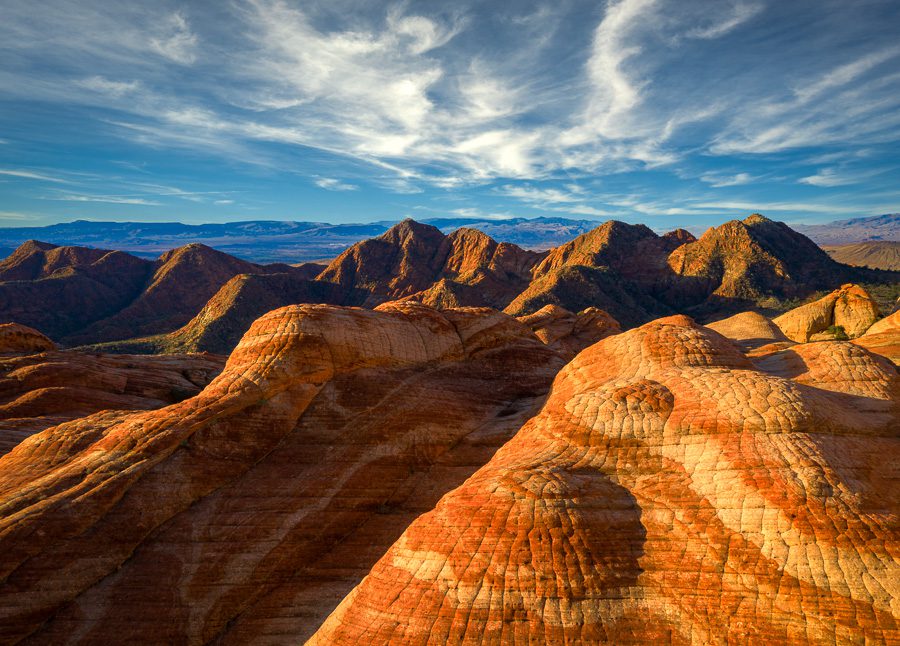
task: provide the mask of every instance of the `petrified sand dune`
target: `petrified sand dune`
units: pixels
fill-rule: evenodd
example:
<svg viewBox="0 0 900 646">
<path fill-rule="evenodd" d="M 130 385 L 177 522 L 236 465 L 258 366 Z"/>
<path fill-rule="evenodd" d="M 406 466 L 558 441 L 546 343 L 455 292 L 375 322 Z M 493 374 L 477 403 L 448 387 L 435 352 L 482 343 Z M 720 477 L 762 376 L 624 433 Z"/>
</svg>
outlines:
<svg viewBox="0 0 900 646">
<path fill-rule="evenodd" d="M 162 407 L 196 395 L 222 370 L 225 358 L 211 355 L 132 356 L 89 354 L 70 352 L 45 352 L 39 355 L 0 358 L 0 454 L 6 453 L 28 436 L 68 420 L 106 410 L 148 410 Z"/>
<path fill-rule="evenodd" d="M 793 358 L 755 367 L 730 341 L 682 316 L 673 316 L 603 340 L 580 353 L 557 377 L 546 405 L 490 462 L 411 525 L 314 635 L 310 644 L 425 643 L 897 643 L 900 638 L 900 568 L 897 557 L 900 486 L 896 470 L 900 416 L 900 381 L 892 365 L 850 343 L 826 342 L 790 348 Z"/>
<path fill-rule="evenodd" d="M 568 358 L 572 358 L 583 349 L 608 336 L 622 332 L 619 324 L 605 311 L 595 308 L 588 308 L 576 314 L 555 305 L 548 305 L 535 313 L 517 319 L 529 327 L 539 339 Z"/>
<path fill-rule="evenodd" d="M 855 343 L 889 359 L 900 367 L 900 309 L 889 316 L 876 322 L 860 337 L 854 340 Z"/>
<path fill-rule="evenodd" d="M 829 327 L 836 326 L 842 327 L 848 338 L 855 338 L 863 334 L 877 319 L 879 314 L 877 304 L 861 287 L 851 284 L 844 284 L 838 289 L 818 300 L 796 308 L 774 319 L 774 323 L 792 340 L 801 343 L 813 340 L 827 340 L 830 335 L 824 334 Z"/>
<path fill-rule="evenodd" d="M 2 323 L 0 327 L 0 354 L 26 354 L 37 353 L 54 350 L 56 346 L 54 342 L 35 329 L 15 323 Z"/>
<path fill-rule="evenodd" d="M 745 312 L 705 325 L 709 328 L 738 343 L 741 348 L 746 351 L 752 350 L 768 344 L 788 341 L 787 337 L 775 323 L 761 314 L 754 312 Z"/>
<path fill-rule="evenodd" d="M 307 638 L 411 521 L 483 464 L 537 409 L 564 360 L 515 319 L 489 309 L 435 310 L 416 303 L 387 303 L 376 311 L 308 305 L 293 306 L 271 312 L 254 323 L 229 359 L 223 372 L 198 396 L 159 410 L 139 413 L 106 412 L 65 423 L 28 438 L 0 460 L 0 568 L 0 641 L 115 643 L 295 642 Z"/>
</svg>

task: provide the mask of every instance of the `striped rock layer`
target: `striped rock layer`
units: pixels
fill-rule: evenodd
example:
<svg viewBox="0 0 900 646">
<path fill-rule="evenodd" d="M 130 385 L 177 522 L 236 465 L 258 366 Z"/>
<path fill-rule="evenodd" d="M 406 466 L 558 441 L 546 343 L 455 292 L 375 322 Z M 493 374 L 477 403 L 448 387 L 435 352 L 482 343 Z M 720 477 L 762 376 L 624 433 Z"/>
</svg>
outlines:
<svg viewBox="0 0 900 646">
<path fill-rule="evenodd" d="M 546 405 L 486 465 L 417 520 L 400 537 L 309 641 L 313 644 L 539 643 L 680 644 L 743 643 L 900 643 L 900 567 L 898 563 L 900 495 L 900 381 L 892 364 L 849 342 L 826 342 L 793 346 L 751 361 L 731 341 L 683 316 L 673 316 L 603 340 L 580 353 L 557 377 Z"/>
</svg>

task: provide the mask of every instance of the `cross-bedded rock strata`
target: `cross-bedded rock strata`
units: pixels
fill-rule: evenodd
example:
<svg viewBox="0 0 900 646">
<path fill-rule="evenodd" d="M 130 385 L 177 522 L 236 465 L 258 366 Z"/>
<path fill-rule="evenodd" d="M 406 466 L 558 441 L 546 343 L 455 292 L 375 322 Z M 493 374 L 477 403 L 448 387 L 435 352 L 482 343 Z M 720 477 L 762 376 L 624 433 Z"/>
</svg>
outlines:
<svg viewBox="0 0 900 646">
<path fill-rule="evenodd" d="M 256 321 L 228 360 L 223 372 L 199 395 L 159 410 L 131 413 L 103 412 L 55 426 L 25 440 L 0 460 L 0 641 L 34 643 L 197 643 L 298 642 L 310 635 L 416 516 L 432 508 L 439 498 L 481 466 L 539 407 L 564 359 L 515 319 L 490 309 L 435 310 L 413 302 L 382 305 L 378 311 L 306 305 L 277 309 Z"/>
<path fill-rule="evenodd" d="M 897 472 L 900 384 L 893 365 L 851 343 L 831 341 L 793 346 L 751 361 L 731 341 L 683 316 L 673 316 L 603 340 L 580 353 L 557 377 L 546 405 L 482 468 L 411 525 L 313 636 L 311 644 L 542 643 L 781 643 L 897 643 L 900 638 L 900 566 L 897 559 L 900 482 Z"/>
</svg>

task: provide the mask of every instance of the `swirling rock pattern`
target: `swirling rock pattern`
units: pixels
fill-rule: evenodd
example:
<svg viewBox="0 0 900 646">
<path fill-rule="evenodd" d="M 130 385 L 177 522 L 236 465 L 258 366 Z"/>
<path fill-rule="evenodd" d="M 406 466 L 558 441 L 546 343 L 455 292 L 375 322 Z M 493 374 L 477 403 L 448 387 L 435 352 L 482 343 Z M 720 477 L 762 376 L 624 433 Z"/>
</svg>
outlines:
<svg viewBox="0 0 900 646">
<path fill-rule="evenodd" d="M 416 516 L 432 508 L 439 498 L 474 472 L 539 409 L 564 359 L 515 319 L 490 309 L 435 310 L 416 303 L 387 303 L 376 311 L 303 304 L 275 310 L 256 321 L 231 355 L 222 373 L 197 396 L 158 410 L 143 412 L 105 411 L 61 424 L 27 438 L 0 461 L 0 642 L 53 643 L 297 643 L 310 635 Z"/>
<path fill-rule="evenodd" d="M 545 407 L 482 468 L 409 527 L 312 637 L 311 644 L 542 643 L 856 643 L 887 644 L 900 642 L 900 565 L 898 559 L 900 380 L 892 364 L 849 342 L 825 342 L 794 346 L 751 362 L 731 341 L 683 316 L 672 316 L 601 341 L 582 352 L 560 372 Z"/>
</svg>

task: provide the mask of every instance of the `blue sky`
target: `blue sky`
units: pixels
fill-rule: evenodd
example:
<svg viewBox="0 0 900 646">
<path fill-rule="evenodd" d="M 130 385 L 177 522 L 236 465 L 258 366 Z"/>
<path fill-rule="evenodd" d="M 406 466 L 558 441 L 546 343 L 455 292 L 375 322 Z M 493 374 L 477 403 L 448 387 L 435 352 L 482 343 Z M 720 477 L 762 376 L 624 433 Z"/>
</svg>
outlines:
<svg viewBox="0 0 900 646">
<path fill-rule="evenodd" d="M 520 2 L 416 2 L 239 0 L 207 1 L 0 0 L 0 226 L 32 226 L 76 219 L 205 222 L 270 219 L 346 222 L 451 216 L 501 217 L 550 215 L 645 222 L 659 229 L 713 224 L 756 211 L 789 222 L 815 222 L 900 211 L 900 2 L 884 1 L 651 0 Z"/>
</svg>

